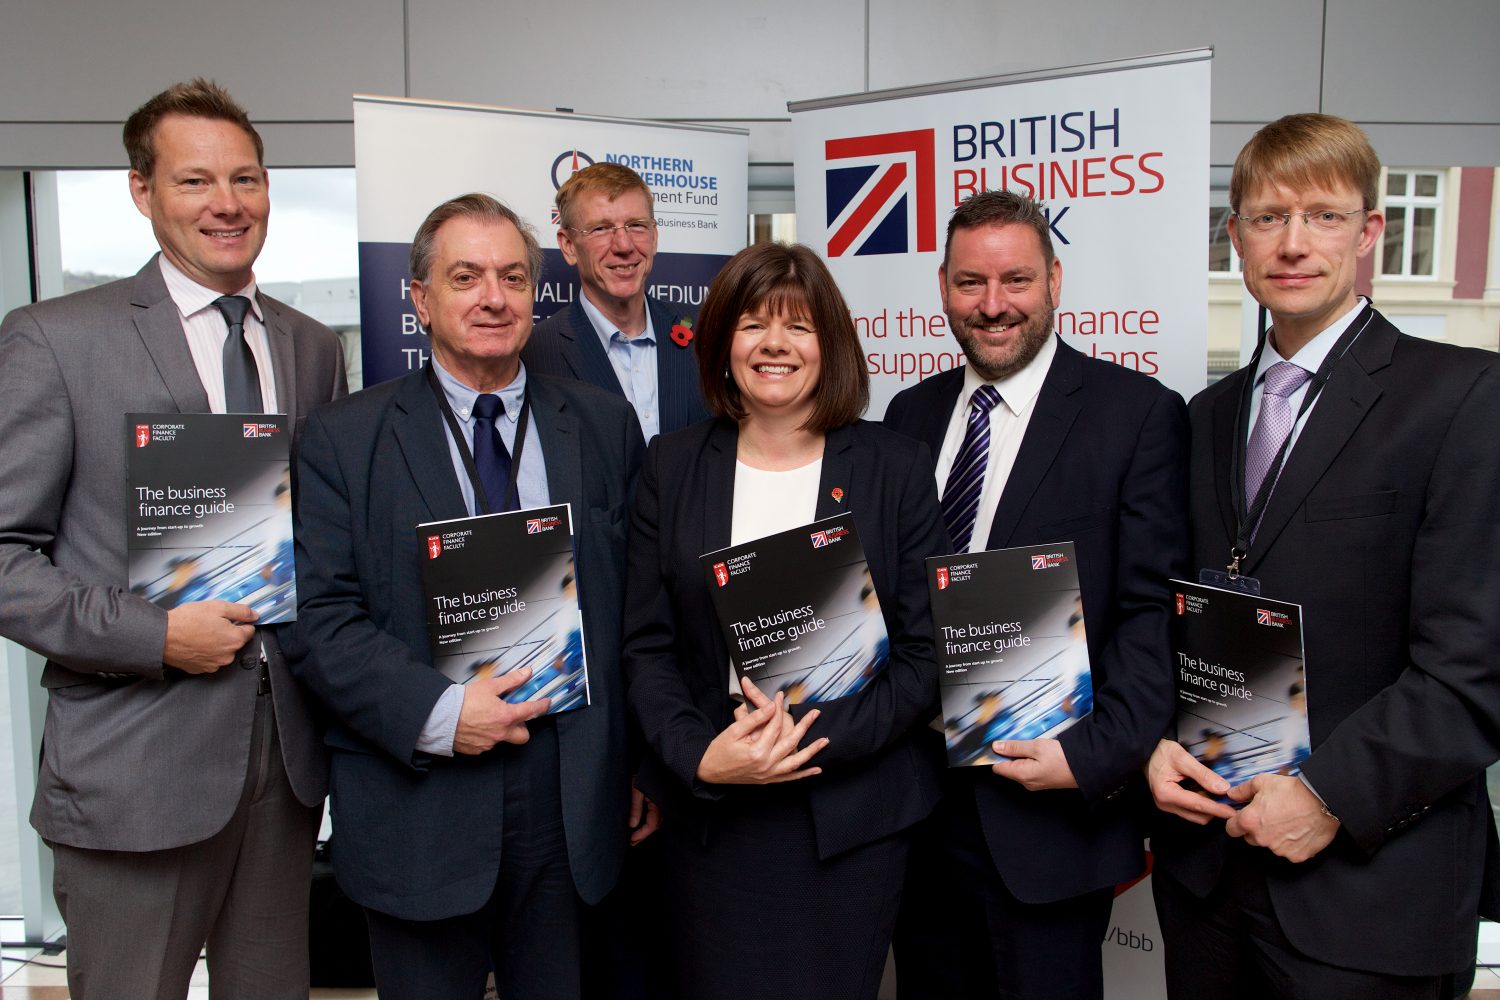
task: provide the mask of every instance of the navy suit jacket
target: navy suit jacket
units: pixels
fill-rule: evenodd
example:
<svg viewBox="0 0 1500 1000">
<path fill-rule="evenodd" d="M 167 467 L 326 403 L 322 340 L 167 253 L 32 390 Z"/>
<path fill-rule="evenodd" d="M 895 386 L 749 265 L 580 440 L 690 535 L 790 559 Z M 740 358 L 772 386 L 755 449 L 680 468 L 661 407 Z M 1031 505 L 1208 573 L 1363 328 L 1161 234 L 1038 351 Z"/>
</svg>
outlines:
<svg viewBox="0 0 1500 1000">
<path fill-rule="evenodd" d="M 1184 571 L 1186 548 L 1186 409 L 1180 397 L 1150 377 L 1086 357 L 1060 341 L 989 529 L 986 547 L 992 549 L 1070 540 L 1075 542 L 1094 690 L 1094 711 L 1058 737 L 1080 789 L 1032 792 L 979 766 L 953 777 L 965 795 L 972 789 L 991 856 L 1010 891 L 1027 902 L 1050 902 L 1126 881 L 1145 870 L 1140 794 L 1123 795 L 1170 722 L 1173 709 L 1173 675 L 1167 652 L 1168 578 Z M 887 425 L 939 449 L 963 385 L 962 367 L 932 376 L 893 398 L 884 420 Z"/>
<path fill-rule="evenodd" d="M 1493 564 L 1500 547 L 1500 449 L 1494 436 L 1500 408 L 1500 359 L 1491 354 L 1407 338 L 1377 312 L 1332 374 L 1288 458 L 1243 567 L 1269 597 L 1302 605 L 1311 754 L 1302 771 L 1343 826 L 1329 847 L 1308 862 L 1292 866 L 1262 852 L 1272 904 L 1292 945 L 1322 962 L 1394 975 L 1439 975 L 1470 965 L 1481 889 L 1497 890 L 1485 853 L 1495 847 L 1483 770 L 1500 755 L 1500 583 Z M 1193 557 L 1198 566 L 1224 567 L 1235 535 L 1235 508 L 1230 482 L 1235 437 L 1247 434 L 1240 404 L 1248 367 L 1205 390 L 1192 401 L 1190 474 Z M 1201 828 L 1165 815 L 1152 838 L 1159 869 L 1202 896 L 1216 886 L 1229 841 L 1220 822 Z"/>
<path fill-rule="evenodd" d="M 624 398 L 624 393 L 599 337 L 582 306 L 575 301 L 537 326 L 521 355 L 529 372 L 581 380 Z M 679 346 L 671 337 L 672 326 L 682 317 L 648 295 L 646 303 L 652 319 L 656 340 L 658 402 L 661 434 L 677 430 L 707 418 L 709 414 L 702 400 L 696 353 L 692 346 Z"/>
<path fill-rule="evenodd" d="M 435 757 L 415 751 L 418 735 L 440 695 L 451 683 L 430 665 L 416 524 L 467 515 L 435 396 L 420 372 L 370 388 L 313 414 L 304 430 L 297 507 L 299 619 L 314 653 L 300 675 L 336 717 L 326 738 L 332 753 L 333 814 L 337 831 L 336 876 L 354 901 L 405 920 L 431 920 L 473 912 L 490 897 L 498 874 L 506 758 L 527 748 L 505 744 L 478 756 Z M 527 372 L 531 411 L 544 455 L 551 503 L 571 503 L 592 704 L 556 717 L 564 825 L 573 880 L 584 901 L 596 902 L 613 886 L 626 848 L 629 787 L 625 758 L 625 711 L 619 657 L 627 503 L 644 445 L 628 403 L 587 386 Z"/>
<path fill-rule="evenodd" d="M 937 799 L 940 762 L 917 736 L 932 718 L 937 681 L 924 559 L 942 552 L 945 540 L 927 449 L 871 423 L 862 422 L 827 433 L 815 518 L 852 512 L 886 622 L 891 647 L 888 667 L 856 695 L 815 705 L 822 711 L 803 744 L 827 736 L 831 743 L 810 762 L 823 768 L 822 775 L 775 787 L 805 793 L 813 815 L 819 856 L 824 859 L 911 826 L 930 812 Z M 738 428 L 722 418 L 654 439 L 648 450 L 634 507 L 629 552 L 625 661 L 631 708 L 642 727 L 648 748 L 637 779 L 638 787 L 662 807 L 668 822 L 695 824 L 705 838 L 712 838 L 716 804 L 729 796 L 753 796 L 763 789 L 705 784 L 696 778 L 696 770 L 711 740 L 733 721 L 728 686 L 730 663 L 699 556 L 730 543 Z M 813 706 L 804 703 L 790 709 L 798 718 Z"/>
</svg>

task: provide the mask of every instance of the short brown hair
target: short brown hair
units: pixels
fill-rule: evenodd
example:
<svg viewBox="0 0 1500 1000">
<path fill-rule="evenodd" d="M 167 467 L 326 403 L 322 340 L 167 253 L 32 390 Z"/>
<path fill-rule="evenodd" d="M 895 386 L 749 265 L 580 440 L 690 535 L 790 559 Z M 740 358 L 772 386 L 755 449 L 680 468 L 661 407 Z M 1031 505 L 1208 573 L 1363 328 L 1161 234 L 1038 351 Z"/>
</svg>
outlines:
<svg viewBox="0 0 1500 1000">
<path fill-rule="evenodd" d="M 123 127 L 123 140 L 131 169 L 148 180 L 152 176 L 155 162 L 154 131 L 164 118 L 174 115 L 226 121 L 239 127 L 250 137 L 255 148 L 258 166 L 264 167 L 264 144 L 245 111 L 222 86 L 211 80 L 199 77 L 185 83 L 178 83 L 153 97 L 131 114 Z"/>
<path fill-rule="evenodd" d="M 470 193 L 447 200 L 433 209 L 423 221 L 413 238 L 409 258 L 409 271 L 412 279 L 424 282 L 428 280 L 433 259 L 436 235 L 441 226 L 452 219 L 461 217 L 511 223 L 521 235 L 526 250 L 528 275 L 533 286 L 539 283 L 543 268 L 543 253 L 532 227 L 510 208 L 491 196 L 481 193 Z"/>
<path fill-rule="evenodd" d="M 573 218 L 573 205 L 581 194 L 591 191 L 601 191 L 611 202 L 628 191 L 639 191 L 646 197 L 649 212 L 654 216 L 654 198 L 649 188 L 637 173 L 624 165 L 601 161 L 577 171 L 558 189 L 555 200 L 561 226 L 565 228 L 574 228 L 577 220 Z"/>
<path fill-rule="evenodd" d="M 1346 119 L 1317 112 L 1288 115 L 1261 128 L 1240 151 L 1232 171 L 1229 192 L 1230 208 L 1238 214 L 1243 196 L 1267 184 L 1297 188 L 1351 186 L 1361 195 L 1363 209 L 1374 209 L 1378 202 L 1379 160 L 1362 129 Z"/>
<path fill-rule="evenodd" d="M 1045 268 L 1051 269 L 1054 253 L 1047 210 L 1043 203 L 1027 196 L 1007 190 L 990 190 L 975 194 L 958 205 L 954 210 L 949 221 L 944 251 L 943 268 L 947 267 L 955 231 L 991 226 L 1018 224 L 1029 226 L 1037 233 L 1044 256 Z"/>
<path fill-rule="evenodd" d="M 740 421 L 746 414 L 739 390 L 728 373 L 730 354 L 740 316 L 758 309 L 805 317 L 815 329 L 821 360 L 821 373 L 813 410 L 804 429 L 823 432 L 855 422 L 869 403 L 869 376 L 850 311 L 830 272 L 816 253 L 806 246 L 762 241 L 736 254 L 715 277 L 708 291 L 697 324 L 697 352 L 702 393 L 711 412 Z"/>
</svg>

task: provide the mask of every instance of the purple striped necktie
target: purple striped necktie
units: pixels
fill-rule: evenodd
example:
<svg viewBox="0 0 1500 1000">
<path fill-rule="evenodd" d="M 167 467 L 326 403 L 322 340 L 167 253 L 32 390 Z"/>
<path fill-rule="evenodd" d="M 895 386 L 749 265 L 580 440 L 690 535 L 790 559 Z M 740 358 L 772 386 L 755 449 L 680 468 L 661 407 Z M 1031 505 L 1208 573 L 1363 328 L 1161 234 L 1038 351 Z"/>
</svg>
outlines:
<svg viewBox="0 0 1500 1000">
<path fill-rule="evenodd" d="M 1253 505 L 1272 463 L 1297 420 L 1288 399 L 1311 375 L 1306 369 L 1287 361 L 1281 361 L 1272 365 L 1265 373 L 1259 412 L 1246 453 L 1245 484 L 1247 506 Z"/>
<path fill-rule="evenodd" d="M 989 450 L 989 413 L 1000 401 L 1000 395 L 993 386 L 984 383 L 976 389 L 971 397 L 964 437 L 951 467 L 941 501 L 943 515 L 955 552 L 965 552 L 969 547 L 975 525 L 975 519 L 983 486 Z"/>
</svg>

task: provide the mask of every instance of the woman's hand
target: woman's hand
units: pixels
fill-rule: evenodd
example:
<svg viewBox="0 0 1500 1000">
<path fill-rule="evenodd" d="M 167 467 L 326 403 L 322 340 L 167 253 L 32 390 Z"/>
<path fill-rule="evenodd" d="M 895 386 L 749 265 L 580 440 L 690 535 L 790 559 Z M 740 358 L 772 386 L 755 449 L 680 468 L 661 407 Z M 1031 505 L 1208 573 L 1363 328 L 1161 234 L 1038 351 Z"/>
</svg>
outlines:
<svg viewBox="0 0 1500 1000">
<path fill-rule="evenodd" d="M 751 681 L 744 679 L 741 686 L 754 709 L 742 704 L 735 712 L 735 721 L 712 741 L 699 764 L 696 775 L 699 780 L 714 784 L 771 784 L 801 779 L 821 773 L 821 768 L 805 766 L 810 759 L 828 744 L 827 738 L 819 739 L 804 748 L 797 749 L 820 712 L 816 709 L 807 713 L 799 724 L 785 708 L 779 691 L 774 700 L 767 698 Z"/>
</svg>

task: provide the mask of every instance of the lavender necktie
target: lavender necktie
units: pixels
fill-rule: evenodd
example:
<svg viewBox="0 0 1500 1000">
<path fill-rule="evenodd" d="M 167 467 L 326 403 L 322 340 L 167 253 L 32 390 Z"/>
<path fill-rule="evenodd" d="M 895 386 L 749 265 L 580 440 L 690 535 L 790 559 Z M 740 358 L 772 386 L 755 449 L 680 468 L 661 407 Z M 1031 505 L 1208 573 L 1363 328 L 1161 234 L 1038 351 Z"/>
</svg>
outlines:
<svg viewBox="0 0 1500 1000">
<path fill-rule="evenodd" d="M 1265 373 L 1262 395 L 1258 417 L 1251 435 L 1246 457 L 1245 478 L 1245 503 L 1252 506 L 1272 463 L 1292 429 L 1296 419 L 1288 397 L 1306 382 L 1312 373 L 1290 362 L 1282 361 L 1274 364 Z"/>
<path fill-rule="evenodd" d="M 951 468 L 941 500 L 942 512 L 955 552 L 963 552 L 968 549 L 972 536 L 986 469 L 989 447 L 989 413 L 1000 401 L 1000 395 L 993 386 L 985 384 L 978 387 L 971 397 L 965 434 Z"/>
</svg>

